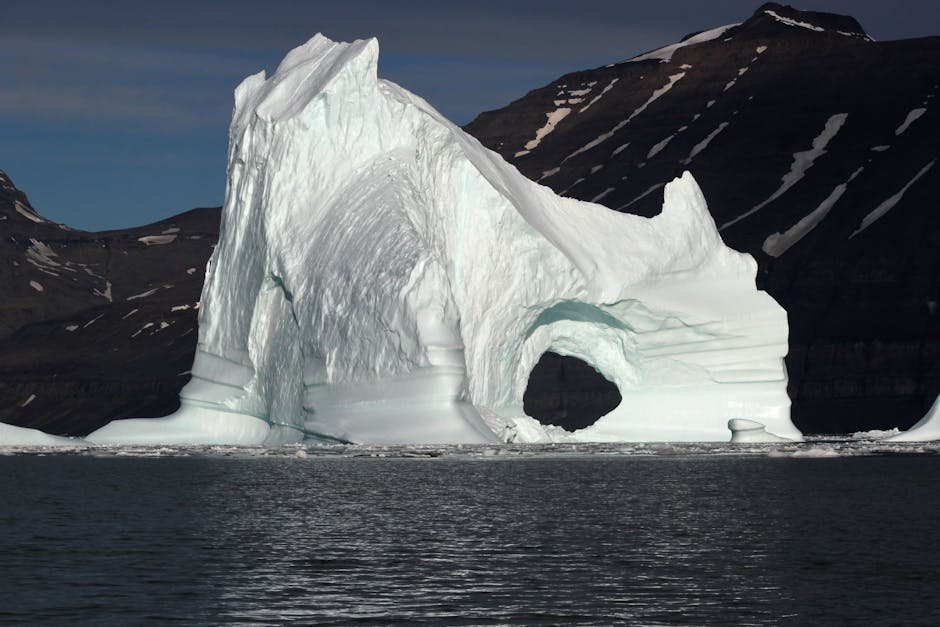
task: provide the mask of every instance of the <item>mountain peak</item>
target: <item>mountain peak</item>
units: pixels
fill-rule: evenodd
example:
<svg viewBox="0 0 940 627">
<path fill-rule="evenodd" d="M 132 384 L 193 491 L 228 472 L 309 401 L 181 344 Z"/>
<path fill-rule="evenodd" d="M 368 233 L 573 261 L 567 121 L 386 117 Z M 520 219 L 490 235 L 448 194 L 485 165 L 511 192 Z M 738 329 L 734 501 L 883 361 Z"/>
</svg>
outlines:
<svg viewBox="0 0 940 627">
<path fill-rule="evenodd" d="M 857 20 L 852 16 L 830 13 L 799 10 L 789 5 L 785 5 L 773 2 L 768 2 L 759 7 L 751 17 L 740 26 L 739 33 L 758 30 L 763 34 L 779 33 L 781 26 L 791 29 L 799 29 L 806 32 L 825 33 L 861 38 L 867 41 L 871 39 Z"/>
</svg>

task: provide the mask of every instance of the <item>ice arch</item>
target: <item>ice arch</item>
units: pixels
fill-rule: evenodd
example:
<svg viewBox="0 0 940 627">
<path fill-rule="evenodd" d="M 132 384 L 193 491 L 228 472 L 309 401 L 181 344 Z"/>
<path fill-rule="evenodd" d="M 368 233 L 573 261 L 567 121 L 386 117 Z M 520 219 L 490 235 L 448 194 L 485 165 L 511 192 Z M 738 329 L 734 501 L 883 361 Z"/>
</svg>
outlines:
<svg viewBox="0 0 940 627">
<path fill-rule="evenodd" d="M 526 378 L 539 355 L 547 349 L 585 359 L 618 385 L 625 399 L 614 411 L 571 437 L 584 440 L 726 440 L 729 418 L 756 418 L 780 436 L 800 437 L 790 420 L 783 360 L 787 346 L 786 312 L 754 285 L 754 259 L 724 247 L 698 186 L 688 172 L 665 187 L 662 213 L 649 220 L 560 196 L 526 178 L 411 93 L 376 76 L 378 45 L 374 39 L 339 44 L 319 35 L 289 53 L 272 76 L 252 75 L 236 89 L 221 234 L 207 273 L 200 307 L 198 351 L 179 412 L 164 419 L 116 421 L 89 436 L 97 442 L 286 442 L 306 438 L 377 443 L 530 441 L 554 437 L 521 411 Z"/>
</svg>

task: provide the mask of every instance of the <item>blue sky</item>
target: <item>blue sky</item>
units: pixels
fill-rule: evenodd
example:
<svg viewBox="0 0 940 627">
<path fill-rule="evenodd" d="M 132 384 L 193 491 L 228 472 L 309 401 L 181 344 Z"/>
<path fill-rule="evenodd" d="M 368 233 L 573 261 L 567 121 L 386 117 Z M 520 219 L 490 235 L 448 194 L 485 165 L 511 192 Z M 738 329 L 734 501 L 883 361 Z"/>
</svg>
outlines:
<svg viewBox="0 0 940 627">
<path fill-rule="evenodd" d="M 423 96 L 456 123 L 466 123 L 482 111 L 497 108 L 564 73 L 621 60 L 680 39 L 684 34 L 746 19 L 761 2 L 737 0 L 667 0 L 635 2 L 622 0 L 540 1 L 517 0 L 458 2 L 345 0 L 341 2 L 224 0 L 142 2 L 133 0 L 0 0 L 0 168 L 8 173 L 43 215 L 75 227 L 96 230 L 145 224 L 197 206 L 220 205 L 223 199 L 228 125 L 234 88 L 242 78 L 261 69 L 273 70 L 283 54 L 319 31 L 338 41 L 377 35 L 381 45 L 380 74 Z M 873 38 L 884 40 L 940 34 L 940 3 L 930 0 L 820 0 L 796 5 L 800 8 L 855 15 Z"/>
</svg>

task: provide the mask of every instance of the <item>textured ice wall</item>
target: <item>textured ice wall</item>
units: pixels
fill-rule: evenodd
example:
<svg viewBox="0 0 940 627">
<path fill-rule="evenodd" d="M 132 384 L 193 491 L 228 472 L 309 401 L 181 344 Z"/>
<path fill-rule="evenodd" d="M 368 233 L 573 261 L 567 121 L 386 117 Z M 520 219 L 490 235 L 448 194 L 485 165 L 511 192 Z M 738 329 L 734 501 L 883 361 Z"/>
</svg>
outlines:
<svg viewBox="0 0 940 627">
<path fill-rule="evenodd" d="M 220 241 L 211 260 L 202 296 L 198 352 L 179 412 L 165 419 L 116 421 L 89 437 L 98 442 L 281 442 L 312 436 L 371 443 L 420 443 L 550 439 L 557 436 L 523 415 L 522 398 L 531 369 L 545 350 L 582 358 L 619 386 L 623 403 L 595 424 L 570 436 L 579 440 L 727 440 L 729 418 L 756 419 L 778 436 L 800 438 L 790 419 L 783 358 L 787 349 L 787 315 L 768 295 L 755 289 L 754 259 L 724 247 L 698 187 L 689 172 L 666 186 L 662 213 L 651 219 L 617 213 L 602 206 L 561 197 L 528 179 L 440 115 L 422 99 L 376 76 L 377 40 L 335 43 L 319 35 L 289 53 L 270 79 L 263 72 L 247 78 L 236 90 Z"/>
</svg>

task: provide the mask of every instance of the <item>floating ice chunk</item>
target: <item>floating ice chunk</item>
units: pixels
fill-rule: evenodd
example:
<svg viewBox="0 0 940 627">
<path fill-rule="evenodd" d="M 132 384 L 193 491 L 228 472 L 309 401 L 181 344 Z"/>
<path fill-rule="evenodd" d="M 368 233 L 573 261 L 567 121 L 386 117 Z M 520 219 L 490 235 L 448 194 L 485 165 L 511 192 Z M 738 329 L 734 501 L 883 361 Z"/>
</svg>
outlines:
<svg viewBox="0 0 940 627">
<path fill-rule="evenodd" d="M 811 458 L 815 459 L 834 458 L 838 458 L 842 456 L 836 449 L 828 447 L 817 446 L 809 448 L 798 450 L 791 453 L 789 456 L 793 458 Z"/>
<path fill-rule="evenodd" d="M 888 430 L 874 430 L 855 432 L 850 437 L 854 440 L 880 440 L 900 433 L 900 429 L 896 427 Z"/>
<path fill-rule="evenodd" d="M 731 443 L 756 443 L 779 442 L 788 442 L 793 440 L 767 432 L 764 424 L 756 421 L 745 419 L 730 419 L 727 424 L 728 428 L 731 432 Z"/>
<path fill-rule="evenodd" d="M 401 443 L 496 443 L 501 437 L 542 438 L 549 431 L 520 416 L 529 373 L 546 350 L 582 359 L 619 387 L 623 402 L 593 425 L 565 436 L 580 441 L 725 441 L 728 419 L 757 417 L 778 436 L 801 438 L 790 420 L 783 358 L 787 350 L 786 313 L 766 294 L 755 289 L 755 260 L 724 247 L 695 179 L 688 172 L 665 186 L 662 210 L 654 219 L 618 213 L 598 205 L 564 198 L 529 180 L 410 92 L 376 77 L 378 47 L 374 40 L 342 44 L 318 36 L 288 54 L 273 76 L 252 75 L 236 89 L 222 232 L 207 271 L 201 302 L 197 354 L 176 415 L 157 421 L 118 421 L 89 436 L 95 442 L 294 442 L 306 437 L 336 442 Z M 683 77 L 682 72 L 651 94 L 648 105 Z M 486 412 L 502 417 L 505 428 L 493 429 Z"/>
</svg>

